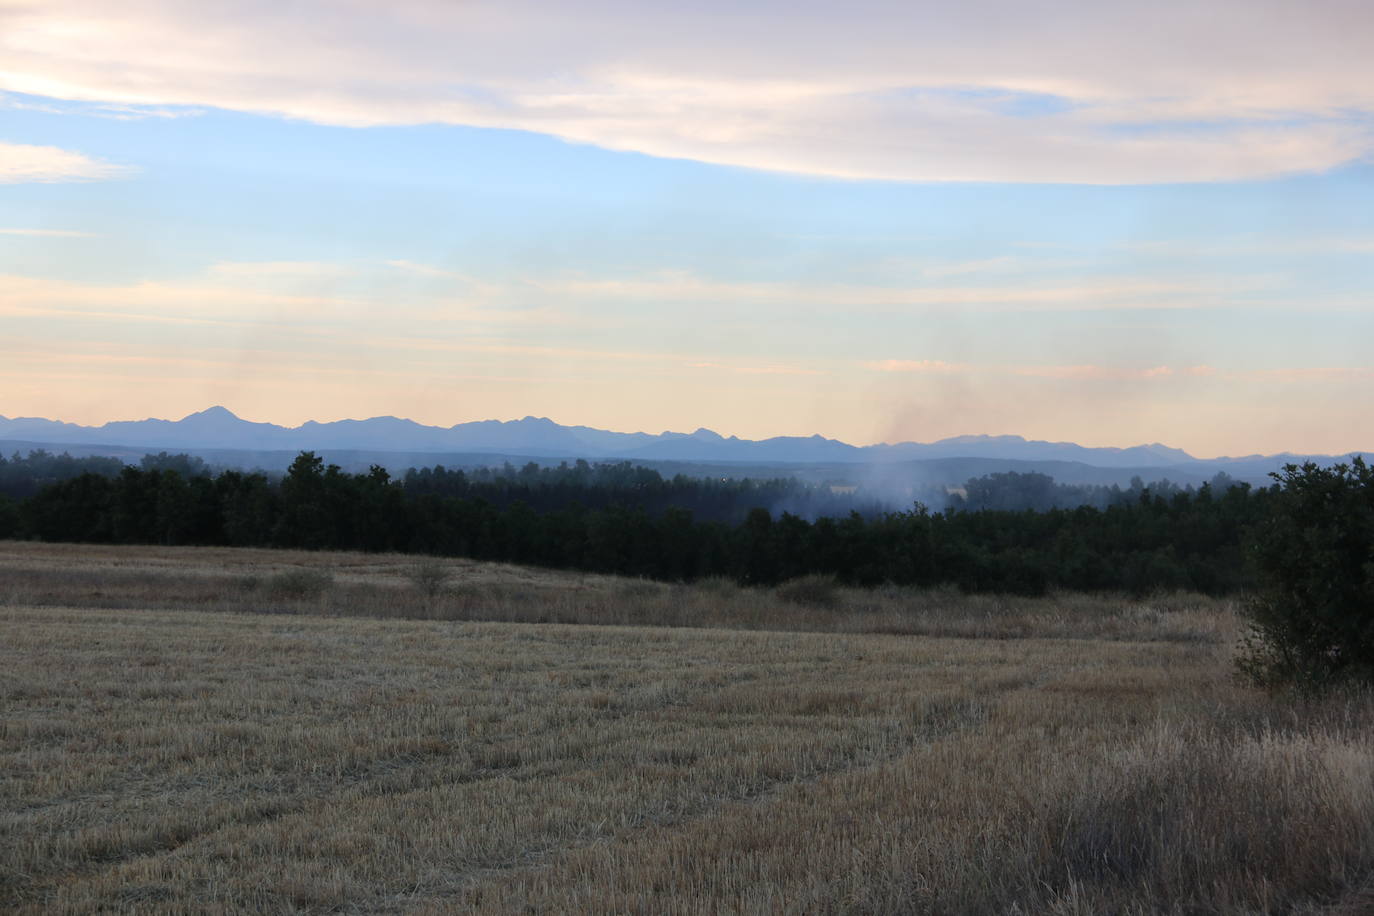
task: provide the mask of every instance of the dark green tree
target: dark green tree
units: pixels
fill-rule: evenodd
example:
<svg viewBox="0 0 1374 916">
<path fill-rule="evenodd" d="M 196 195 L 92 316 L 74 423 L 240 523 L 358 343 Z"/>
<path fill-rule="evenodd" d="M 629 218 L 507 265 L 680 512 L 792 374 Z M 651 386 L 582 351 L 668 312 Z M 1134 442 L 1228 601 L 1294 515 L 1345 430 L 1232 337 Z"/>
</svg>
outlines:
<svg viewBox="0 0 1374 916">
<path fill-rule="evenodd" d="M 773 522 L 770 512 L 761 506 L 750 510 L 744 522 L 736 531 L 737 579 L 743 583 L 751 585 L 773 585 L 779 581 L 779 554 Z"/>
<path fill-rule="evenodd" d="M 1261 584 L 1245 607 L 1253 628 L 1240 667 L 1255 681 L 1269 685 L 1292 684 L 1309 691 L 1346 679 L 1374 683 L 1374 471 L 1357 456 L 1351 463 L 1322 468 L 1312 462 L 1289 466 L 1275 476 L 1280 486 L 1267 521 L 1256 528 L 1253 552 Z"/>
<path fill-rule="evenodd" d="M 294 460 L 280 486 L 281 512 L 276 522 L 273 540 L 283 546 L 319 549 L 330 545 L 332 540 L 326 503 L 326 473 L 323 460 L 312 451 L 303 451 Z"/>
<path fill-rule="evenodd" d="M 49 485 L 23 504 L 21 511 L 24 527 L 39 538 L 48 541 L 91 542 L 101 543 L 112 540 L 111 501 L 115 487 L 110 478 L 88 472 L 68 480 Z"/>
<path fill-rule="evenodd" d="M 8 496 L 0 493 L 0 540 L 12 538 L 19 534 L 20 522 L 19 510 Z"/>
<path fill-rule="evenodd" d="M 273 533 L 279 499 L 262 473 L 245 475 L 237 471 L 224 471 L 214 482 L 215 495 L 220 508 L 221 522 L 220 541 L 231 546 L 260 546 L 269 543 Z"/>
</svg>

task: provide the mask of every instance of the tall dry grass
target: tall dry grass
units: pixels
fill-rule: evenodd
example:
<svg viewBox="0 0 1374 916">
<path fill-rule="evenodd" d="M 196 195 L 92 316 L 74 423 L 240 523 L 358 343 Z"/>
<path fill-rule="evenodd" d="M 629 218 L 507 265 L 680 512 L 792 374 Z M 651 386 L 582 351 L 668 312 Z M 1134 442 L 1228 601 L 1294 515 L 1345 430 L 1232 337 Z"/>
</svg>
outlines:
<svg viewBox="0 0 1374 916">
<path fill-rule="evenodd" d="M 196 609 L 248 613 L 314 614 L 388 618 L 718 628 L 990 638 L 1047 637 L 1208 642 L 1236 639 L 1236 619 L 1231 602 L 1190 594 L 1162 595 L 1146 600 L 1064 593 L 1038 598 L 963 594 L 952 588 L 842 588 L 826 577 L 809 577 L 771 589 L 743 588 L 723 578 L 685 585 L 467 561 L 392 555 L 207 548 L 153 548 L 0 542 L 0 602 L 28 606 L 72 606 L 114 609 Z"/>
<path fill-rule="evenodd" d="M 1357 692 L 1314 701 L 1259 695 L 1228 676 L 1235 626 L 1225 607 L 1182 597 L 1140 604 L 1065 595 L 1027 604 L 935 594 L 841 594 L 831 624 L 798 602 L 714 583 L 685 598 L 671 587 L 482 567 L 452 570 L 459 586 L 523 591 L 495 608 L 509 614 L 577 608 L 588 623 L 536 625 L 401 617 L 424 613 L 425 591 L 407 579 L 408 558 L 158 552 L 46 551 L 24 545 L 0 556 L 0 909 L 27 912 L 1153 913 L 1364 913 L 1374 898 L 1374 700 Z M 681 628 L 593 625 L 594 614 L 641 615 L 675 601 L 696 611 Z M 298 569 L 317 571 L 328 583 L 273 606 L 265 583 Z M 890 626 L 890 617 L 945 634 L 836 632 L 840 626 Z M 772 625 L 784 613 L 831 632 L 787 632 Z M 223 595 L 225 580 L 256 578 L 247 598 Z M 711 612 L 737 629 L 705 629 Z"/>
</svg>

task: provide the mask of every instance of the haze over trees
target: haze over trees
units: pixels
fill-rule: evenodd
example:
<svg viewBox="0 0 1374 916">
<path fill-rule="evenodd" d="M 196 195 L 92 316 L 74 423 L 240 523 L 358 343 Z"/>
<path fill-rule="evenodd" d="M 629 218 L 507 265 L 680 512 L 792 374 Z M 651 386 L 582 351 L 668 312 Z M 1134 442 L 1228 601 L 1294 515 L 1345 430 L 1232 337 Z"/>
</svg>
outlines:
<svg viewBox="0 0 1374 916">
<path fill-rule="evenodd" d="M 1053 588 L 1108 590 L 1190 589 L 1210 594 L 1230 594 L 1251 584 L 1242 549 L 1247 530 L 1264 514 L 1270 494 L 1247 486 L 1066 488 L 1041 475 L 1001 474 L 971 481 L 953 508 L 936 512 L 919 503 L 898 511 L 794 480 L 756 481 L 672 477 L 626 463 L 490 469 L 472 473 L 427 467 L 394 479 L 379 466 L 364 474 L 348 474 L 305 451 L 280 480 L 236 470 L 210 475 L 203 465 L 160 454 L 115 474 L 87 472 L 49 483 L 0 514 L 0 534 L 54 541 L 353 549 L 469 557 L 671 580 L 725 576 L 743 584 L 770 585 L 810 574 L 830 575 L 847 584 L 955 585 L 965 590 L 1038 594 Z"/>
</svg>

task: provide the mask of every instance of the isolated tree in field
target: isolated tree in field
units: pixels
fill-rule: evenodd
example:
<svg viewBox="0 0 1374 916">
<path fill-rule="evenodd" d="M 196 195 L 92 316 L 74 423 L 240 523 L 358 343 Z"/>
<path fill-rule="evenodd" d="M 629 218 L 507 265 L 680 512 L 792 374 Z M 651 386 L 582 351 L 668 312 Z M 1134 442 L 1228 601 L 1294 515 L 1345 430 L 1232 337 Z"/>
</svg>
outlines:
<svg viewBox="0 0 1374 916">
<path fill-rule="evenodd" d="M 1260 577 L 1260 587 L 1245 608 L 1253 626 L 1247 652 L 1240 662 L 1242 670 L 1258 682 L 1268 684 L 1292 683 L 1309 690 L 1347 679 L 1374 683 L 1374 471 L 1357 456 L 1351 463 L 1322 468 L 1313 463 L 1289 465 L 1278 475 L 1279 491 L 1267 520 L 1256 531 L 1254 554 Z"/>
</svg>

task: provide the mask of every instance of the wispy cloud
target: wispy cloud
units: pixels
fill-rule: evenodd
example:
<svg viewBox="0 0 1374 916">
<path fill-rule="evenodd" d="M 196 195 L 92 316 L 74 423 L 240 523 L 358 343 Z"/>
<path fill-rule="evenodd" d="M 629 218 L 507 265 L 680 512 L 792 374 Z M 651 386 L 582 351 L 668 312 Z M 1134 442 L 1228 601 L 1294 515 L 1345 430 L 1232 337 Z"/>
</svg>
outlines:
<svg viewBox="0 0 1374 916">
<path fill-rule="evenodd" d="M 1310 381 L 1357 381 L 1374 379 L 1374 367 L 1350 367 L 1297 367 L 1256 370 L 1247 374 L 1251 379 L 1287 382 Z"/>
<path fill-rule="evenodd" d="M 966 363 L 954 363 L 937 360 L 889 360 L 864 362 L 863 367 L 873 371 L 892 373 L 939 374 L 961 373 L 995 375 L 1008 375 L 1036 378 L 1090 381 L 1117 380 L 1154 380 L 1175 377 L 1203 377 L 1217 375 L 1216 370 L 1208 366 L 1175 367 L 1163 365 L 1142 368 L 1088 364 L 1044 365 L 978 365 Z"/>
<path fill-rule="evenodd" d="M 1224 305 L 1243 292 L 1267 288 L 1273 281 L 1268 277 L 1247 277 L 1244 281 L 1197 278 L 1160 279 L 1144 277 L 1107 278 L 1091 283 L 1045 285 L 1028 283 L 955 286 L 936 285 L 914 286 L 719 281 L 684 271 L 666 271 L 632 278 L 603 278 L 576 276 L 530 282 L 545 295 L 603 301 L 618 300 L 728 305 L 741 304 L 770 304 L 794 307 L 897 309 L 907 307 L 964 307 L 991 310 L 1176 309 Z"/>
<path fill-rule="evenodd" d="M 931 265 L 921 268 L 922 274 L 933 279 L 940 279 L 957 276 L 982 275 L 993 275 L 1030 270 L 1040 271 L 1064 266 L 1066 262 L 1042 258 L 1040 259 L 1017 256 L 1006 255 L 989 258 Z"/>
<path fill-rule="evenodd" d="M 875 372 L 937 375 L 960 374 L 975 376 L 1010 376 L 1023 378 L 1078 382 L 1161 382 L 1171 380 L 1206 379 L 1227 382 L 1250 383 L 1261 381 L 1278 382 L 1348 382 L 1374 379 L 1374 367 L 1338 366 L 1281 367 L 1250 369 L 1222 369 L 1208 365 L 1177 366 L 1163 365 L 1140 367 L 1086 363 L 1080 364 L 976 364 L 935 360 L 889 360 L 861 362 L 863 368 Z"/>
<path fill-rule="evenodd" d="M 865 368 L 880 372 L 897 373 L 945 374 L 964 371 L 970 368 L 967 364 L 959 363 L 953 363 L 937 360 L 907 360 L 889 359 L 864 363 Z"/>
<path fill-rule="evenodd" d="M 209 274 L 218 278 L 237 280 L 272 280 L 298 278 L 313 279 L 342 277 L 354 272 L 349 265 L 336 262 L 310 261 L 270 261 L 234 262 L 226 261 L 213 264 L 209 269 Z"/>
<path fill-rule="evenodd" d="M 64 238 L 97 238 L 99 234 L 82 231 L 53 229 L 25 228 L 0 228 L 0 235 Z"/>
<path fill-rule="evenodd" d="M 106 162 L 75 152 L 52 146 L 29 145 L 0 142 L 0 184 L 13 183 L 48 183 L 104 180 L 125 177 L 135 172 L 132 168 Z"/>
<path fill-rule="evenodd" d="M 80 115 L 120 121 L 132 121 L 152 119 L 165 120 L 203 115 L 205 110 L 199 108 L 146 106 L 127 104 L 98 104 L 63 102 L 59 104 L 48 102 L 37 102 L 0 92 L 0 109 L 37 112 L 64 115 Z"/>
<path fill-rule="evenodd" d="M 85 284 L 44 278 L 0 274 L 0 314 L 57 317 L 84 317 L 179 324 L 204 323 L 249 325 L 336 314 L 340 309 L 355 304 L 346 299 L 250 290 L 199 283 L 142 282 L 122 285 Z"/>
<path fill-rule="evenodd" d="M 396 259 L 383 262 L 388 266 L 404 272 L 432 278 L 462 278 L 462 275 L 455 272 L 430 265 L 402 259 Z"/>
<path fill-rule="evenodd" d="M 1137 240 L 1115 246 L 1132 257 L 1143 254 L 1169 257 L 1267 257 L 1292 255 L 1307 256 L 1332 253 L 1341 254 L 1363 254 L 1374 253 L 1374 236 L 1362 235 L 1308 235 L 1301 236 L 1279 235 L 1247 235 L 1226 238 Z"/>
<path fill-rule="evenodd" d="M 338 125 L 443 123 L 531 130 L 610 148 L 757 168 L 840 177 L 929 181 L 1016 181 L 1114 183 L 1235 180 L 1322 170 L 1368 156 L 1374 148 L 1374 65 L 1363 37 L 1374 31 L 1374 7 L 1342 0 L 1257 5 L 1247 0 L 1212 0 L 1203 16 L 1193 1 L 1033 6 L 1008 0 L 972 0 L 932 15 L 928 5 L 862 0 L 844 9 L 766 1 L 744 7 L 670 7 L 606 0 L 577 8 L 520 1 L 489 5 L 423 0 L 389 6 L 300 3 L 214 9 L 166 0 L 114 7 L 99 0 L 19 1 L 0 9 L 0 89 L 100 104 L 116 116 L 178 111 L 183 105 L 266 112 Z"/>
<path fill-rule="evenodd" d="M 164 120 L 201 116 L 205 111 L 200 108 L 123 105 L 99 105 L 87 112 L 95 116 L 119 121 Z"/>
<path fill-rule="evenodd" d="M 1086 364 L 1084 365 L 1051 365 L 1015 367 L 1010 370 L 1014 375 L 1046 378 L 1076 380 L 1117 380 L 1140 379 L 1144 380 L 1168 378 L 1176 373 L 1170 366 L 1157 366 L 1145 368 L 1126 368 Z"/>
<path fill-rule="evenodd" d="M 742 366 L 728 367 L 735 372 L 747 375 L 803 375 L 812 376 L 824 374 L 821 370 L 797 366 L 779 365 L 770 365 L 768 366 Z"/>
<path fill-rule="evenodd" d="M 195 276 L 120 284 L 78 282 L 47 277 L 0 274 L 0 315 L 61 318 L 85 318 L 175 325 L 208 324 L 247 327 L 309 326 L 315 336 L 327 335 L 332 329 L 352 328 L 374 339 L 379 314 L 425 328 L 440 338 L 479 331 L 488 334 L 575 325 L 587 332 L 606 324 L 595 316 L 571 314 L 553 305 L 523 305 L 509 286 L 487 283 L 465 284 L 461 295 L 433 291 L 397 290 L 380 283 L 375 264 L 341 262 L 277 261 L 269 262 L 218 262 Z M 319 322 L 328 317 L 328 328 Z"/>
</svg>

